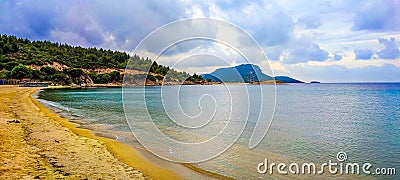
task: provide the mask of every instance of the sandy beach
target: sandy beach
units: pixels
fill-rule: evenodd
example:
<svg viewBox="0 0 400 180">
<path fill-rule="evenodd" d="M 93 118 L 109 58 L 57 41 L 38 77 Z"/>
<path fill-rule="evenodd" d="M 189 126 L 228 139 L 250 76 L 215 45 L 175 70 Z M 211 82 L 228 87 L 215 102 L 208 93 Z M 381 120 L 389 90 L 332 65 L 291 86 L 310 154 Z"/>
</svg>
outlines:
<svg viewBox="0 0 400 180">
<path fill-rule="evenodd" d="M 0 179 L 53 179 L 57 178 L 70 179 L 172 179 L 180 179 L 177 175 L 171 171 L 158 166 L 147 161 L 137 154 L 137 152 L 131 147 L 111 139 L 95 136 L 88 130 L 76 128 L 76 124 L 69 122 L 50 111 L 31 97 L 31 94 L 36 92 L 39 88 L 22 88 L 14 86 L 0 86 L 0 147 L 1 151 L 0 158 L 1 165 L 0 170 Z"/>
</svg>

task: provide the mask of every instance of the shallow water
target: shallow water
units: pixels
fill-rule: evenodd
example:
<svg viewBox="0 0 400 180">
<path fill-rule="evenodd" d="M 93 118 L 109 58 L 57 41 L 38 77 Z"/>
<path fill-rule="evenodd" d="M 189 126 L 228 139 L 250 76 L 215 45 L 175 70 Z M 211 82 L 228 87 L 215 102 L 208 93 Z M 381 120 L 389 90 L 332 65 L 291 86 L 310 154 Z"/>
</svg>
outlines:
<svg viewBox="0 0 400 180">
<path fill-rule="evenodd" d="M 255 106 L 251 106 L 249 119 L 247 125 L 236 144 L 223 154 L 211 160 L 196 165 L 201 168 L 239 179 L 264 177 L 257 172 L 256 166 L 266 158 L 294 162 L 311 162 L 318 164 L 331 160 L 335 161 L 337 153 L 341 151 L 346 152 L 348 157 L 347 162 L 370 163 L 377 167 L 394 167 L 399 171 L 400 153 L 400 83 L 361 83 L 357 84 L 306 84 L 280 85 L 276 87 L 276 109 L 270 130 L 261 143 L 254 149 L 248 149 L 249 138 L 254 128 L 257 119 Z M 141 146 L 130 134 L 130 130 L 125 118 L 122 102 L 122 88 L 90 88 L 88 89 L 47 89 L 39 93 L 38 98 L 59 113 L 70 118 L 86 122 L 85 127 L 135 146 Z M 162 132 L 175 139 L 186 142 L 199 142 L 214 136 L 224 127 L 229 119 L 229 108 L 234 102 L 230 101 L 230 96 L 223 86 L 184 86 L 185 90 L 181 91 L 182 109 L 190 115 L 196 115 L 201 111 L 197 99 L 206 92 L 214 96 L 219 109 L 214 119 L 203 130 L 188 130 L 177 126 L 168 119 L 160 100 L 160 87 L 150 87 L 147 95 L 147 107 L 157 126 Z M 259 92 L 248 85 L 249 100 L 257 105 L 260 100 Z M 245 114 L 249 111 L 245 107 L 233 109 L 239 114 Z M 183 149 L 175 149 L 174 154 L 185 153 Z M 379 176 L 376 178 L 393 178 L 393 176 Z M 235 87 L 232 87 L 230 93 L 235 94 Z M 272 88 L 272 85 L 265 85 L 265 89 Z M 160 151 L 169 148 L 160 146 Z M 132 93 L 139 89 L 131 88 Z M 136 101 L 131 104 L 144 102 Z M 168 102 L 163 104 L 168 107 Z"/>
</svg>

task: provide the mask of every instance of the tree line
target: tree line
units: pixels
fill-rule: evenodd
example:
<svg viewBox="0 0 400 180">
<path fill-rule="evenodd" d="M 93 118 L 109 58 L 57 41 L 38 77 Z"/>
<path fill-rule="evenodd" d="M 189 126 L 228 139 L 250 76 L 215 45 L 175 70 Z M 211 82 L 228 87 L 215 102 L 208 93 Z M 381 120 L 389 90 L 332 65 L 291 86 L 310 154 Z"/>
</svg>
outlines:
<svg viewBox="0 0 400 180">
<path fill-rule="evenodd" d="M 183 81 L 181 80 L 193 81 L 202 80 L 201 76 L 195 75 L 190 75 L 185 72 L 179 72 L 166 66 L 160 65 L 150 59 L 141 57 L 137 55 L 131 56 L 124 52 L 100 49 L 93 47 L 89 48 L 85 48 L 78 46 L 73 46 L 56 42 L 44 41 L 34 41 L 4 34 L 0 36 L 0 79 L 21 79 L 26 78 L 43 81 L 49 81 L 55 84 L 68 85 L 72 83 L 79 84 L 83 77 L 90 78 L 95 83 L 101 84 L 118 82 L 122 81 L 121 75 L 119 71 L 114 71 L 110 73 L 97 73 L 93 71 L 96 69 L 103 69 L 107 68 L 118 69 L 123 69 L 127 68 L 145 72 L 149 69 L 148 79 L 152 81 L 160 80 L 168 74 L 168 78 Z M 45 65 L 56 63 L 69 67 L 59 70 Z M 40 69 L 33 69 L 28 66 L 40 67 Z"/>
</svg>

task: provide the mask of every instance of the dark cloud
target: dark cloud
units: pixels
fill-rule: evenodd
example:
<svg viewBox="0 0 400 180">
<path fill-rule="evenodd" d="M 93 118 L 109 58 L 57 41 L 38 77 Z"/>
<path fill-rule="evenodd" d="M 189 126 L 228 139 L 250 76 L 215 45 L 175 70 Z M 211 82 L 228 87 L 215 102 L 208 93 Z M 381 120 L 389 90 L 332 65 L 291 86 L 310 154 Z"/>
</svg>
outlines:
<svg viewBox="0 0 400 180">
<path fill-rule="evenodd" d="M 381 1 L 374 0 L 370 1 L 359 1 L 357 5 L 355 18 L 354 19 L 354 23 L 352 29 L 355 30 L 362 30 L 383 31 L 395 31 L 400 30 L 400 13 L 399 9 L 400 5 L 399 1 L 395 0 L 388 0 L 383 2 Z"/>
<path fill-rule="evenodd" d="M 174 21 L 189 17 L 186 14 L 185 6 L 172 0 L 160 1 L 155 0 L 145 1 L 139 1 L 123 0 L 117 2 L 110 0 L 99 1 L 94 9 L 94 14 L 98 17 L 99 21 L 103 26 L 104 30 L 112 33 L 118 46 L 122 47 L 122 49 L 131 51 L 147 35 L 161 26 Z"/>
<path fill-rule="evenodd" d="M 89 46 L 93 46 L 131 51 L 146 35 L 160 26 L 172 21 L 180 19 L 186 16 L 185 8 L 174 1 L 134 1 L 122 0 L 117 3 L 111 0 L 99 1 L 85 1 L 81 0 L 63 1 L 56 1 L 40 0 L 32 2 L 27 0 L 13 1 L 0 1 L 0 32 L 19 36 L 36 40 L 46 40 L 57 41 L 74 45 Z"/>
<path fill-rule="evenodd" d="M 372 50 L 368 49 L 355 49 L 354 51 L 355 55 L 355 59 L 371 59 L 374 53 Z"/>
<path fill-rule="evenodd" d="M 297 20 L 297 25 L 298 25 L 307 29 L 313 29 L 317 28 L 321 25 L 320 18 L 319 16 L 314 14 L 315 15 L 309 15 L 301 17 Z"/>
<path fill-rule="evenodd" d="M 388 39 L 380 39 L 378 40 L 380 44 L 381 44 L 385 47 L 384 48 L 377 52 L 378 57 L 384 59 L 396 59 L 400 58 L 400 51 L 398 46 L 395 41 L 395 38 L 392 38 Z"/>
<path fill-rule="evenodd" d="M 57 3 L 48 2 L 47 5 L 42 1 L 29 2 L 21 1 L 12 1 L 6 0 L 0 2 L 0 21 L 1 19 L 0 27 L 0 31 L 3 33 L 11 34 L 23 37 L 37 39 L 46 39 L 51 29 L 53 29 L 55 25 L 54 23 L 55 19 L 54 18 L 57 14 Z M 46 8 L 52 6 L 55 8 Z"/>
<path fill-rule="evenodd" d="M 63 43 L 71 43 L 68 39 L 68 37 L 59 37 L 56 35 L 66 35 L 68 34 L 77 41 L 84 44 L 72 44 L 75 45 L 99 45 L 103 42 L 98 27 L 91 27 L 96 18 L 88 16 L 90 4 L 80 1 L 63 2 L 38 0 L 34 2 L 30 1 L 4 1 L 0 2 L 1 9 L 7 9 L 7 11 L 0 11 L 2 18 L 1 20 L 0 31 L 9 34 L 13 34 L 22 37 L 24 37 L 35 40 L 46 40 L 59 41 L 64 40 Z"/>
</svg>

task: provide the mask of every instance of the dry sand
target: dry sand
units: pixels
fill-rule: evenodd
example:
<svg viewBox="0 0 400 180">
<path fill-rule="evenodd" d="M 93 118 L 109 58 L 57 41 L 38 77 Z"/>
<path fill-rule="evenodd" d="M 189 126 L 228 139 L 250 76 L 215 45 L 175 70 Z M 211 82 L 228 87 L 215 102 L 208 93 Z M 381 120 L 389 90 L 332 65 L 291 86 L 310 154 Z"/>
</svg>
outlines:
<svg viewBox="0 0 400 180">
<path fill-rule="evenodd" d="M 131 147 L 111 139 L 95 136 L 88 130 L 76 128 L 76 124 L 70 122 L 51 112 L 29 95 L 35 92 L 39 88 L 23 88 L 12 86 L 0 86 L 0 179 L 53 179 L 57 178 L 68 179 L 162 179 L 178 179 L 178 176 L 171 171 L 151 163 L 139 156 L 135 150 Z"/>
</svg>

